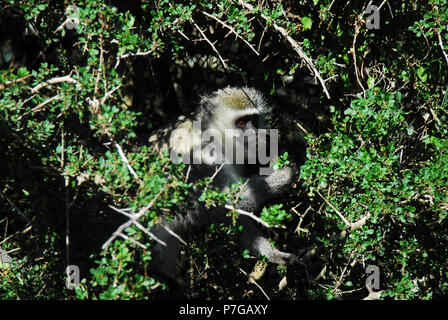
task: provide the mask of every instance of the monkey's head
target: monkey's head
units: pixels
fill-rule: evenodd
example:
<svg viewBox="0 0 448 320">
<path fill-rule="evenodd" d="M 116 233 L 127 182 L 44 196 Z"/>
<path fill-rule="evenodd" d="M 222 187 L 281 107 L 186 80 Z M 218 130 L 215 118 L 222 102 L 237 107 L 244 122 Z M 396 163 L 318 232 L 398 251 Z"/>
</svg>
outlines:
<svg viewBox="0 0 448 320">
<path fill-rule="evenodd" d="M 229 87 L 215 92 L 208 96 L 203 97 L 201 103 L 202 119 L 208 124 L 208 128 L 203 129 L 219 130 L 219 135 L 222 139 L 221 144 L 227 143 L 232 141 L 233 148 L 236 148 L 235 152 L 244 154 L 244 158 L 247 159 L 248 147 L 251 146 L 256 147 L 257 139 L 257 129 L 265 129 L 265 116 L 270 110 L 268 105 L 262 94 L 253 88 L 241 87 Z"/>
</svg>

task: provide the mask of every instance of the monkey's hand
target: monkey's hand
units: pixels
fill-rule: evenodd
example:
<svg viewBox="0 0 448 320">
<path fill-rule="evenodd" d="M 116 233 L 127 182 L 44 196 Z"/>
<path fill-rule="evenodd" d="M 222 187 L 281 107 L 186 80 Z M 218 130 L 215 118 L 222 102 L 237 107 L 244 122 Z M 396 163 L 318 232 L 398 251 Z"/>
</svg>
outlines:
<svg viewBox="0 0 448 320">
<path fill-rule="evenodd" d="M 266 182 L 270 188 L 273 193 L 273 195 L 277 195 L 285 191 L 288 187 L 292 185 L 298 175 L 298 169 L 294 166 L 285 166 L 281 168 L 273 172 L 273 173 L 266 177 Z"/>
<path fill-rule="evenodd" d="M 242 243 L 244 247 L 249 249 L 251 253 L 256 256 L 261 255 L 267 258 L 270 262 L 279 264 L 284 265 L 291 265 L 295 263 L 297 258 L 296 254 L 284 252 L 279 250 L 271 244 L 269 240 L 262 235 L 260 229 L 255 225 L 253 221 L 246 217 L 240 217 L 240 220 L 243 226 L 243 231 L 241 235 Z"/>
<path fill-rule="evenodd" d="M 294 182 L 297 176 L 297 171 L 294 167 L 286 166 L 275 171 L 269 175 L 259 175 L 250 177 L 248 184 L 241 195 L 240 200 L 237 205 L 237 208 L 252 212 L 258 211 L 269 200 L 287 191 L 289 186 Z"/>
</svg>

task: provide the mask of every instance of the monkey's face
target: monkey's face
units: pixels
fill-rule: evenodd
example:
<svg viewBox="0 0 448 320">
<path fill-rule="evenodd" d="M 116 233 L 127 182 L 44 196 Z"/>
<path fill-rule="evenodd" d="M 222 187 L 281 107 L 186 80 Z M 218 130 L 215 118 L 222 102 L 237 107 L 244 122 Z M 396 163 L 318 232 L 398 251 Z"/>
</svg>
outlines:
<svg viewBox="0 0 448 320">
<path fill-rule="evenodd" d="M 255 164 L 257 155 L 258 137 L 258 129 L 265 129 L 264 120 L 264 116 L 270 109 L 261 94 L 256 90 L 249 88 L 225 88 L 216 92 L 211 96 L 203 98 L 202 103 L 204 114 L 202 118 L 207 120 L 205 121 L 207 130 L 216 138 L 213 144 L 224 153 L 220 154 L 226 159 L 226 163 L 242 164 L 246 163 Z"/>
<path fill-rule="evenodd" d="M 233 163 L 240 164 L 246 163 L 254 164 L 256 160 L 258 137 L 258 129 L 264 129 L 264 123 L 263 118 L 258 111 L 242 112 L 235 112 L 233 109 L 230 114 L 226 114 L 225 125 L 222 132 L 224 138 L 223 141 L 225 156 L 225 158 Z M 228 116 L 233 112 L 233 117 Z"/>
</svg>

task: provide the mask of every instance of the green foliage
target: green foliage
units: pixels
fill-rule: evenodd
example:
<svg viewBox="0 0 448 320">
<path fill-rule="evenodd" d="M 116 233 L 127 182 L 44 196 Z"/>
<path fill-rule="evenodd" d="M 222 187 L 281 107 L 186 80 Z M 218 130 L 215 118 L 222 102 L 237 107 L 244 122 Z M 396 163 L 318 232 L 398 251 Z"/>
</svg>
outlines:
<svg viewBox="0 0 448 320">
<path fill-rule="evenodd" d="M 284 210 L 282 209 L 283 205 L 284 204 L 277 204 L 268 208 L 264 208 L 261 212 L 261 218 L 272 226 L 277 226 L 283 224 L 285 220 L 291 218 L 291 215 Z"/>
<path fill-rule="evenodd" d="M 278 169 L 288 165 L 290 164 L 290 161 L 288 159 L 288 152 L 285 152 L 284 154 L 278 157 L 277 162 L 274 166 L 273 165 L 274 170 L 278 170 Z"/>
<path fill-rule="evenodd" d="M 283 209 L 282 210 L 283 204 L 277 204 L 279 205 L 274 205 L 268 208 L 264 207 L 261 214 L 261 218 L 265 221 L 272 226 L 276 226 L 281 225 L 283 224 L 285 220 L 291 218 L 291 215 L 288 213 Z"/>
<path fill-rule="evenodd" d="M 135 260 L 147 262 L 151 259 L 150 252 L 144 252 L 138 255 L 132 248 L 131 244 L 124 241 L 116 241 L 104 256 L 100 260 L 96 261 L 98 267 L 91 269 L 92 279 L 87 286 L 87 280 L 83 280 L 81 285 L 75 289 L 78 299 L 100 299 L 104 300 L 135 299 L 148 299 L 153 289 L 157 288 L 157 282 L 152 278 L 146 276 L 138 271 L 139 264 Z M 97 296 L 93 293 L 88 294 L 90 285 L 92 291 L 99 292 Z"/>
<path fill-rule="evenodd" d="M 355 223 L 365 220 L 343 240 L 335 242 L 321 237 L 326 246 L 341 246 L 341 252 L 352 259 L 365 261 L 378 265 L 387 284 L 383 295 L 398 298 L 432 298 L 435 289 L 430 284 L 430 277 L 436 277 L 443 288 L 448 284 L 448 277 L 438 272 L 440 265 L 447 263 L 447 239 L 442 231 L 446 223 L 448 196 L 446 175 L 448 171 L 446 150 L 447 136 L 441 138 L 427 137 L 420 159 L 417 163 L 414 156 L 404 154 L 408 141 L 413 134 L 402 107 L 400 93 L 392 94 L 374 88 L 366 93 L 366 97 L 353 100 L 342 116 L 338 111 L 333 117 L 334 129 L 318 139 L 309 138 L 310 148 L 307 162 L 301 169 L 301 177 L 306 184 L 310 197 L 315 197 L 317 190 L 326 195 L 327 202 L 337 205 L 348 222 Z M 326 207 L 325 218 L 327 222 L 324 233 L 335 233 L 348 228 L 332 207 Z M 351 278 L 345 277 L 346 287 Z M 429 243 L 436 244 L 437 250 Z"/>
<path fill-rule="evenodd" d="M 71 297 L 67 289 L 65 292 L 48 290 L 46 288 L 59 285 L 64 282 L 64 274 L 58 270 L 60 257 L 54 245 L 55 243 L 56 235 L 52 235 L 46 235 L 44 240 L 47 247 L 39 259 L 29 259 L 27 256 L 20 259 L 13 258 L 11 262 L 0 264 L 0 300 L 6 300 L 17 299 L 21 300 L 42 299 L 61 299 Z M 38 260 L 49 261 L 46 263 L 39 263 Z"/>
<path fill-rule="evenodd" d="M 448 212 L 448 95 L 446 91 L 448 55 L 448 5 L 446 0 L 388 2 L 382 8 L 380 30 L 368 29 L 364 24 L 366 3 L 324 0 L 277 2 L 219 0 L 173 1 L 118 1 L 78 0 L 68 3 L 44 0 L 7 0 L 0 10 L 1 45 L 0 68 L 0 225 L 2 249 L 10 252 L 14 263 L 0 266 L 0 299 L 146 299 L 161 296 L 171 287 L 151 274 L 151 240 L 144 231 L 162 219 L 186 212 L 199 202 L 212 210 L 238 200 L 244 181 L 225 192 L 211 188 L 211 176 L 195 183 L 189 182 L 186 164 L 173 165 L 167 154 L 158 154 L 143 140 L 151 128 L 162 125 L 175 113 L 187 110 L 198 94 L 223 84 L 252 84 L 270 92 L 286 112 L 274 112 L 274 119 L 285 117 L 302 124 L 308 129 L 306 161 L 299 172 L 303 187 L 293 188 L 281 204 L 272 204 L 261 211 L 262 219 L 272 225 L 285 225 L 285 248 L 290 252 L 305 248 L 326 248 L 315 255 L 319 267 L 310 264 L 306 274 L 289 267 L 277 274 L 301 283 L 286 294 L 279 292 L 276 278 L 258 280 L 271 297 L 341 299 L 355 294 L 365 298 L 365 264 L 374 264 L 380 268 L 382 298 L 415 299 L 446 297 L 448 286 L 447 272 L 443 268 L 448 262 L 446 229 Z M 240 271 L 252 269 L 253 260 L 248 251 L 242 253 L 235 241 L 242 229 L 237 225 L 238 211 L 229 210 L 230 224 L 215 224 L 195 238 L 185 250 L 191 260 L 190 285 L 205 298 L 264 298 Z M 100 253 L 104 240 L 94 237 L 108 230 L 107 222 L 131 212 L 143 212 L 138 225 L 130 225 Z M 65 289 L 66 249 L 81 262 L 82 283 L 75 292 Z M 321 83 L 309 90 L 316 105 L 299 106 L 299 95 L 308 91 L 307 77 L 316 75 L 317 70 L 332 98 L 327 101 Z M 276 170 L 302 157 L 295 142 L 277 159 Z M 279 128 L 287 139 L 296 126 L 284 125 Z M 68 230 L 73 248 L 67 248 L 64 239 Z M 130 209 L 109 214 L 111 207 Z M 294 230 L 308 231 L 298 237 Z M 95 229 L 83 230 L 88 223 Z"/>
</svg>

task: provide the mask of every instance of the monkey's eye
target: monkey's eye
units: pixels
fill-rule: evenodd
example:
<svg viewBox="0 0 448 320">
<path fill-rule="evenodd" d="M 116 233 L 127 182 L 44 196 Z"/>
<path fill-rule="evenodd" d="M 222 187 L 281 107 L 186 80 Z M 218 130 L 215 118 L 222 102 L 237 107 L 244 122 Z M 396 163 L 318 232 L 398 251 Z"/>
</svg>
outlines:
<svg viewBox="0 0 448 320">
<path fill-rule="evenodd" d="M 236 125 L 238 128 L 242 128 L 241 129 L 246 127 L 247 121 L 246 119 L 240 118 L 241 119 L 237 119 L 236 121 Z"/>
</svg>

